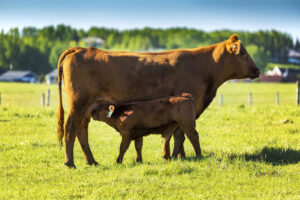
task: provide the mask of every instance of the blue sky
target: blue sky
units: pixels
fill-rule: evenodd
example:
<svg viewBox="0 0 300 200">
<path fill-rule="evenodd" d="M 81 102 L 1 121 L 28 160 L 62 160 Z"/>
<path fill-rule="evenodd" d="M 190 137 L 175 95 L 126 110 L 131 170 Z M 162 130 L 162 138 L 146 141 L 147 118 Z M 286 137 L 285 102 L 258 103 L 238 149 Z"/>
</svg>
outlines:
<svg viewBox="0 0 300 200">
<path fill-rule="evenodd" d="M 300 38 L 300 0 L 251 0 L 247 1 L 229 0 L 211 0 L 207 1 L 197 0 L 184 0 L 180 1 L 172 0 L 153 0 L 149 1 L 135 0 L 101 0 L 97 1 L 83 0 L 64 1 L 60 0 L 45 1 L 41 0 L 0 0 L 0 29 L 8 30 L 13 27 L 35 26 L 40 27 L 51 25 L 64 24 L 79 28 L 87 29 L 92 26 L 101 26 L 122 29 L 149 27 L 158 27 L 162 28 L 173 27 L 188 27 L 200 29 L 207 31 L 225 29 L 254 31 L 259 30 L 267 30 L 276 29 L 290 34 L 295 38 Z"/>
</svg>

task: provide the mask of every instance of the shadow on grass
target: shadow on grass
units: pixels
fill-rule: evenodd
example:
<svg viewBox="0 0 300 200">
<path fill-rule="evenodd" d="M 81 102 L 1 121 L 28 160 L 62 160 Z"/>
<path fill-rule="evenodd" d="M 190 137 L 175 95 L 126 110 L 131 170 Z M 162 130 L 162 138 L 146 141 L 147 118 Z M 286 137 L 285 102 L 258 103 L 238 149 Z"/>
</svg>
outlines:
<svg viewBox="0 0 300 200">
<path fill-rule="evenodd" d="M 252 161 L 265 162 L 274 165 L 283 165 L 292 164 L 300 162 L 300 152 L 299 150 L 295 150 L 288 148 L 288 149 L 268 147 L 264 147 L 261 151 L 253 154 L 247 154 L 247 153 L 243 155 L 246 161 Z"/>
<path fill-rule="evenodd" d="M 233 154 L 224 155 L 223 153 L 222 157 L 221 157 L 215 154 L 216 153 L 208 152 L 204 153 L 204 156 L 200 159 L 196 157 L 192 157 L 180 158 L 184 161 L 191 162 L 197 162 L 211 158 L 213 158 L 220 161 L 224 160 L 224 156 L 228 158 L 230 159 L 228 160 L 244 159 L 246 161 L 264 162 L 269 164 L 276 165 L 283 165 L 294 164 L 300 162 L 300 151 L 298 150 L 294 150 L 289 148 L 287 149 L 282 148 L 264 147 L 261 151 L 251 154 L 247 153 L 239 155 Z"/>
<path fill-rule="evenodd" d="M 212 157 L 211 153 L 210 155 L 203 156 L 200 158 L 199 158 L 195 156 L 180 158 L 172 158 L 172 160 L 180 160 L 190 162 L 198 162 L 209 157 Z"/>
</svg>

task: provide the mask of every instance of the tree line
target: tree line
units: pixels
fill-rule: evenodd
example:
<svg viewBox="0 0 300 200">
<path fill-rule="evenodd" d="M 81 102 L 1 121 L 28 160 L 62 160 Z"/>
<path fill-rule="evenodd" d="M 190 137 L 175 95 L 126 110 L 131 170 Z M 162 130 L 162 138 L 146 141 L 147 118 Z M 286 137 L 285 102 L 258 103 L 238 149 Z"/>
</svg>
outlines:
<svg viewBox="0 0 300 200">
<path fill-rule="evenodd" d="M 47 73 L 56 67 L 58 59 L 61 53 L 68 48 L 76 46 L 87 47 L 83 39 L 87 37 L 98 37 L 104 40 L 103 48 L 113 50 L 145 51 L 154 50 L 164 50 L 182 48 L 194 48 L 220 42 L 227 39 L 232 33 L 237 33 L 258 66 L 263 70 L 269 61 L 281 63 L 286 63 L 288 49 L 299 49 L 299 40 L 294 45 L 292 37 L 288 34 L 273 30 L 259 31 L 255 32 L 223 30 L 208 32 L 201 30 L 189 28 L 170 28 L 166 29 L 154 28 L 132 29 L 128 30 L 120 30 L 101 27 L 92 27 L 88 30 L 76 29 L 66 25 L 61 24 L 56 26 L 47 26 L 42 28 L 26 27 L 20 30 L 16 28 L 11 29 L 7 32 L 1 31 L 0 36 L 0 68 L 7 70 L 11 68 L 15 70 L 31 70 L 41 75 Z"/>
</svg>

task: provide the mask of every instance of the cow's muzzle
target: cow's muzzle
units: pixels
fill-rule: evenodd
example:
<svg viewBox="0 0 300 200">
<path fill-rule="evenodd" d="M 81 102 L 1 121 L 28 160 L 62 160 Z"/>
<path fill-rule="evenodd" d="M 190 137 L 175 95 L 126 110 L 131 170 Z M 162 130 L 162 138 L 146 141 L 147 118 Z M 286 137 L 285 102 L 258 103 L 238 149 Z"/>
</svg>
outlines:
<svg viewBox="0 0 300 200">
<path fill-rule="evenodd" d="M 253 79 L 258 78 L 260 74 L 260 70 L 259 69 L 255 67 L 254 69 L 253 67 L 250 73 L 250 78 Z"/>
</svg>

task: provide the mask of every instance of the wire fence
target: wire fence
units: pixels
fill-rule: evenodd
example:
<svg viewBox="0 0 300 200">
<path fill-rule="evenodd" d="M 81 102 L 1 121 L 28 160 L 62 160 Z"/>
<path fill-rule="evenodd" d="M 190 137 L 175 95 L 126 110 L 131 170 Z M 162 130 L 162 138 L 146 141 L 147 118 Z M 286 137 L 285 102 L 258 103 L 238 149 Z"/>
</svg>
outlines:
<svg viewBox="0 0 300 200">
<path fill-rule="evenodd" d="M 212 103 L 212 105 L 217 105 L 221 106 L 226 105 L 238 105 L 240 104 L 252 106 L 250 105 L 283 105 L 292 104 L 297 105 L 297 97 L 296 93 L 281 92 L 276 92 L 262 93 L 264 94 L 250 92 L 247 94 L 236 94 L 218 93 Z"/>
<path fill-rule="evenodd" d="M 299 105 L 299 84 L 277 84 L 255 83 L 229 83 L 221 87 L 218 92 L 211 105 L 213 106 L 236 105 L 269 105 Z M 0 106 L 27 106 L 58 107 L 58 90 L 57 85 L 28 84 L 12 83 L 0 83 Z M 63 100 L 66 107 L 67 97 L 63 91 Z"/>
</svg>

